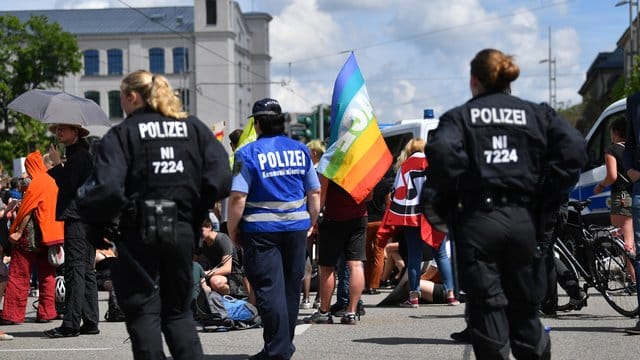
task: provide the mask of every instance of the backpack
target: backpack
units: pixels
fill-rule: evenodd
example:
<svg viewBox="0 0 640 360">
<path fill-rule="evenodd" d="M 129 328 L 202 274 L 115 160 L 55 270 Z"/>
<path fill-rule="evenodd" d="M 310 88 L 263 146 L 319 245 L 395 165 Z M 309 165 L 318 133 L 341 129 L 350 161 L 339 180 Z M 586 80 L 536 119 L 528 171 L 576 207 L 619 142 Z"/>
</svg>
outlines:
<svg viewBox="0 0 640 360">
<path fill-rule="evenodd" d="M 236 299 L 230 296 L 223 296 L 214 291 L 208 293 L 201 290 L 193 304 L 194 309 L 194 317 L 203 328 L 204 331 L 225 331 L 235 329 L 246 329 L 260 326 L 261 322 L 256 307 L 242 299 Z"/>
<path fill-rule="evenodd" d="M 261 319 L 255 306 L 243 299 L 239 299 L 226 295 L 222 297 L 222 301 L 227 312 L 229 319 L 233 320 L 234 324 L 234 329 L 247 329 L 261 326 Z"/>
</svg>

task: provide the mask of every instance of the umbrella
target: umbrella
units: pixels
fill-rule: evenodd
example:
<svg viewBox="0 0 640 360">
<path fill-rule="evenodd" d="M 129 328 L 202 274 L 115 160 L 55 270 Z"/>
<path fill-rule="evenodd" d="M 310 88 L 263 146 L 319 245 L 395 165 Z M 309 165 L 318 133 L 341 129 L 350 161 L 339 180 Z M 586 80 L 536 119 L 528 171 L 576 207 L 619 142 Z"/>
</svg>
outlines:
<svg viewBox="0 0 640 360">
<path fill-rule="evenodd" d="M 66 124 L 79 125 L 85 128 L 90 125 L 100 125 L 109 127 L 111 124 L 107 116 L 101 108 L 92 100 L 72 95 L 68 93 L 64 92 L 33 89 L 22 94 L 12 101 L 7 107 L 41 121 L 46 124 Z"/>
</svg>

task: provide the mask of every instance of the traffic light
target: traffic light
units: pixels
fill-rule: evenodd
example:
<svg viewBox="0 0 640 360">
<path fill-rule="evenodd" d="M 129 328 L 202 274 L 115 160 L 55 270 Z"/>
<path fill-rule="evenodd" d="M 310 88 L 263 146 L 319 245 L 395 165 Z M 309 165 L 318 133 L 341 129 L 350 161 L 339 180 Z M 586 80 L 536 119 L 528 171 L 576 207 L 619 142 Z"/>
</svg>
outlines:
<svg viewBox="0 0 640 360">
<path fill-rule="evenodd" d="M 317 122 L 312 114 L 297 114 L 295 123 L 290 123 L 289 125 L 291 138 L 302 141 L 306 142 L 317 137 Z"/>
<path fill-rule="evenodd" d="M 326 139 L 330 138 L 331 134 L 331 119 L 330 114 L 326 114 L 325 112 L 323 122 L 324 139 L 320 139 L 324 141 Z"/>
<path fill-rule="evenodd" d="M 298 117 L 298 123 L 305 124 L 307 131 L 307 139 L 309 140 L 317 138 L 318 134 L 317 117 L 313 114 L 299 114 Z"/>
</svg>

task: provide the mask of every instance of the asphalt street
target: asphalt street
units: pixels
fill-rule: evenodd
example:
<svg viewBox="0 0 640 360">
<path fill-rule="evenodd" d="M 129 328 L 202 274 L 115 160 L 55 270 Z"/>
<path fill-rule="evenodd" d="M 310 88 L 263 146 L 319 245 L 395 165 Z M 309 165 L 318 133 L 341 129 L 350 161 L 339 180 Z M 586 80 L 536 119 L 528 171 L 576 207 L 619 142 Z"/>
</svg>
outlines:
<svg viewBox="0 0 640 360">
<path fill-rule="evenodd" d="M 391 291 L 384 290 L 380 295 L 363 295 L 367 312 L 355 326 L 337 324 L 325 325 L 298 325 L 295 340 L 297 351 L 292 359 L 348 359 L 353 360 L 396 359 L 475 359 L 471 346 L 453 342 L 448 335 L 464 328 L 464 306 L 432 305 L 422 305 L 417 309 L 374 306 Z M 640 349 L 640 336 L 625 335 L 623 328 L 635 325 L 636 320 L 623 317 L 614 312 L 599 295 L 591 292 L 587 307 L 578 312 L 563 313 L 556 318 L 543 318 L 543 323 L 551 328 L 552 356 L 556 359 L 631 359 Z M 44 337 L 43 331 L 59 325 L 60 320 L 49 324 L 35 323 L 35 310 L 29 305 L 25 323 L 11 326 L 0 326 L 0 330 L 10 333 L 15 337 L 10 341 L 0 341 L 0 359 L 14 360 L 38 359 L 67 360 L 106 359 L 132 360 L 128 338 L 124 323 L 100 323 L 100 335 L 85 335 L 73 338 L 51 339 Z M 225 359 L 233 360 L 244 359 L 260 350 L 262 345 L 262 328 L 224 332 L 200 332 L 206 360 Z M 107 293 L 100 292 L 100 309 L 103 316 L 107 307 Z M 310 314 L 313 310 L 301 310 L 300 318 Z M 165 345 L 165 354 L 170 355 Z"/>
</svg>

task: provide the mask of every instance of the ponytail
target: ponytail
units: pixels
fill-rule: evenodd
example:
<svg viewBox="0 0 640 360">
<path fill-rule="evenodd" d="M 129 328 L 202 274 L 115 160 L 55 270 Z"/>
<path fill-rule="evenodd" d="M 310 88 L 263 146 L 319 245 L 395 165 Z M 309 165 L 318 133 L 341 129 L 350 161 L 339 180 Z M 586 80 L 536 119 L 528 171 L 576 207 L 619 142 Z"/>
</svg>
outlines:
<svg viewBox="0 0 640 360">
<path fill-rule="evenodd" d="M 122 81 L 121 90 L 127 93 L 134 91 L 140 94 L 146 103 L 152 110 L 165 116 L 177 119 L 182 119 L 187 117 L 189 113 L 182 111 L 182 104 L 179 98 L 173 91 L 167 79 L 161 75 L 155 75 L 145 70 L 138 70 L 126 76 Z"/>
</svg>

